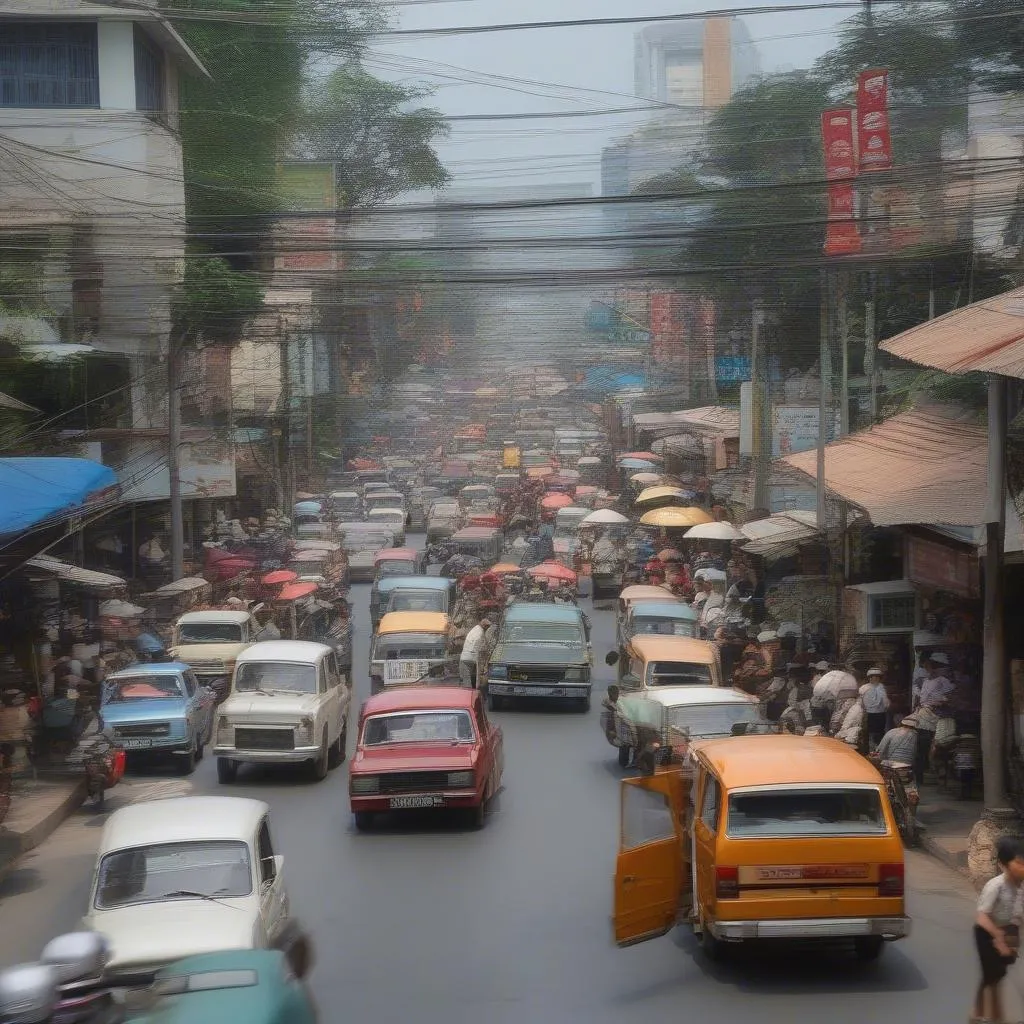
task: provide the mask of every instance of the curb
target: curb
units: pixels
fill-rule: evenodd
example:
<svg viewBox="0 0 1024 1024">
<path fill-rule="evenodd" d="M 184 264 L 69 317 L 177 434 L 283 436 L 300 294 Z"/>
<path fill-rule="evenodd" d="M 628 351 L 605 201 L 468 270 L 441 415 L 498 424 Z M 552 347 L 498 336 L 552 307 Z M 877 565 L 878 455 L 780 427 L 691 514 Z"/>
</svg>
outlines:
<svg viewBox="0 0 1024 1024">
<path fill-rule="evenodd" d="M 15 867 L 22 856 L 41 844 L 84 803 L 87 794 L 85 781 L 83 779 L 70 789 L 66 797 L 43 818 L 26 831 L 20 833 L 6 832 L 0 827 L 0 882 L 4 879 Z"/>
<path fill-rule="evenodd" d="M 918 832 L 918 842 L 920 849 L 941 862 L 947 867 L 969 879 L 969 872 L 966 851 L 960 852 L 951 851 L 935 838 L 929 836 L 927 829 L 919 825 Z"/>
</svg>

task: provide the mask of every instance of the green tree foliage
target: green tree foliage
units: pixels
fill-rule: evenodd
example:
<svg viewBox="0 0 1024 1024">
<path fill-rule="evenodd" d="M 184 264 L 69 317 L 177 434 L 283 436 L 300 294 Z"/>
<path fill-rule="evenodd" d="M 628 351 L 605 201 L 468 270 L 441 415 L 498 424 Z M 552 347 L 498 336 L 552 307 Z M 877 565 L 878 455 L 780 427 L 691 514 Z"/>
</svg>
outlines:
<svg viewBox="0 0 1024 1024">
<path fill-rule="evenodd" d="M 1019 3 L 1014 0 L 950 0 L 949 7 L 954 23 L 962 60 L 971 64 L 980 83 L 991 90 L 1002 93 L 1024 92 L 1024 24 Z"/>
<path fill-rule="evenodd" d="M 175 311 L 179 329 L 189 336 L 203 335 L 209 340 L 231 340 L 237 336 L 245 322 L 260 311 L 263 297 L 263 289 L 258 275 L 252 272 L 234 270 L 223 257 L 196 254 L 187 261 L 182 295 Z"/>
<path fill-rule="evenodd" d="M 448 125 L 440 111 L 416 103 L 431 91 L 374 78 L 356 61 L 349 61 L 309 87 L 304 98 L 297 147 L 305 158 L 334 162 L 336 169 L 336 187 L 339 206 L 348 209 L 376 206 L 410 190 L 442 187 L 450 180 L 432 145 L 448 133 Z"/>
</svg>

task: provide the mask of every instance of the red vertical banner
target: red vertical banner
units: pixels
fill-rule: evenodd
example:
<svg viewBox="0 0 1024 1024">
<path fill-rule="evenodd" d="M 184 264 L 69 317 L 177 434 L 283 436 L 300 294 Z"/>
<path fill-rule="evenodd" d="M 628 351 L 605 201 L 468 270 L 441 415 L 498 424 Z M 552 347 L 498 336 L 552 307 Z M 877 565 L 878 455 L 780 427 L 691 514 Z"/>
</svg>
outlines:
<svg viewBox="0 0 1024 1024">
<path fill-rule="evenodd" d="M 851 255 L 861 252 L 861 236 L 854 217 L 854 192 L 852 183 L 857 173 L 854 143 L 854 125 L 855 111 L 848 108 L 835 108 L 822 112 L 822 138 L 826 179 L 828 183 L 828 209 L 824 251 L 827 256 Z"/>
<path fill-rule="evenodd" d="M 861 72 L 857 83 L 857 130 L 859 169 L 863 172 L 882 171 L 892 168 L 892 146 L 888 106 L 889 72 L 883 69 L 874 69 Z"/>
</svg>

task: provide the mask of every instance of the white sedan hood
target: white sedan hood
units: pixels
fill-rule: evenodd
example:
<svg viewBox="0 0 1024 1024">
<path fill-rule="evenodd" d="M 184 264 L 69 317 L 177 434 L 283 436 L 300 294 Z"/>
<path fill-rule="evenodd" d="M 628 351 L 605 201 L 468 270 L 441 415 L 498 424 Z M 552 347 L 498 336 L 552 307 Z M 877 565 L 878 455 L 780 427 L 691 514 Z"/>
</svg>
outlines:
<svg viewBox="0 0 1024 1024">
<path fill-rule="evenodd" d="M 219 713 L 228 717 L 237 716 L 251 716 L 267 719 L 283 717 L 287 718 L 300 717 L 315 714 L 319 701 L 318 694 L 303 694 L 272 691 L 272 695 L 260 694 L 234 693 L 219 707 Z"/>
<path fill-rule="evenodd" d="M 104 935 L 111 945 L 111 966 L 166 964 L 191 955 L 217 951 L 252 948 L 258 917 L 251 897 L 214 902 L 191 899 L 172 900 L 159 903 L 140 904 L 109 911 L 93 910 L 85 919 L 86 925 Z"/>
</svg>

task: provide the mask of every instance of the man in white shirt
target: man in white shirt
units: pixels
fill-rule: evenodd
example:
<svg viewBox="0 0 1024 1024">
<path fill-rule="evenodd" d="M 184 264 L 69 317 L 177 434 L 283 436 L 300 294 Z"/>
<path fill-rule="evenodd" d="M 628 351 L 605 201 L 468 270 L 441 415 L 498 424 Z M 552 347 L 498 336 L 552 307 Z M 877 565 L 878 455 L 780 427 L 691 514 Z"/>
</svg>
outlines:
<svg viewBox="0 0 1024 1024">
<path fill-rule="evenodd" d="M 873 667 L 867 671 L 867 683 L 861 694 L 861 702 L 865 711 L 869 751 L 877 746 L 886 733 L 889 703 L 889 699 L 884 682 L 884 671 L 878 667 Z"/>
<path fill-rule="evenodd" d="M 918 755 L 915 764 L 915 777 L 919 786 L 923 783 L 925 772 L 930 763 L 930 757 L 939 718 L 946 716 L 948 700 L 955 688 L 945 675 L 949 662 L 947 655 L 941 651 L 933 651 L 928 657 L 926 662 L 927 676 L 922 683 L 917 705 L 914 709 L 919 720 L 918 729 L 919 738 Z"/>
<path fill-rule="evenodd" d="M 476 688 L 477 682 L 477 657 L 486 631 L 490 625 L 489 619 L 484 618 L 469 630 L 465 639 L 460 657 L 459 670 L 460 679 L 464 685 Z"/>
</svg>

